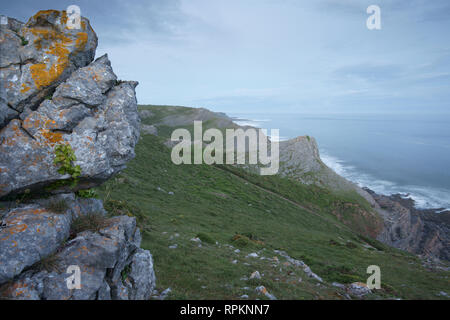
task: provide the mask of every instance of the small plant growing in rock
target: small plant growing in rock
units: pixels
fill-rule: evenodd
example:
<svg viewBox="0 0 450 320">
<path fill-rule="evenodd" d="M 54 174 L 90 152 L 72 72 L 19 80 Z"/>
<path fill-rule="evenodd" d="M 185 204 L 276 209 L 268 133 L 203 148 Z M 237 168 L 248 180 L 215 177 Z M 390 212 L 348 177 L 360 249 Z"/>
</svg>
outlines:
<svg viewBox="0 0 450 320">
<path fill-rule="evenodd" d="M 73 186 L 78 182 L 78 178 L 81 174 L 81 167 L 78 165 L 74 166 L 73 163 L 77 160 L 74 152 L 70 144 L 60 144 L 55 147 L 55 155 L 54 164 L 59 166 L 58 173 L 63 174 L 61 175 L 69 174 L 73 180 Z"/>
<path fill-rule="evenodd" d="M 21 41 L 21 45 L 24 46 L 26 46 L 29 42 L 22 36 L 20 36 Z"/>
<path fill-rule="evenodd" d="M 53 200 L 55 201 L 51 201 L 47 206 L 48 210 L 52 212 L 60 214 L 64 214 L 68 209 L 69 208 L 67 202 L 64 200 Z"/>
<path fill-rule="evenodd" d="M 78 197 L 85 198 L 97 198 L 98 196 L 98 195 L 94 189 L 86 189 L 84 190 L 80 190 L 76 192 L 76 194 Z"/>
<path fill-rule="evenodd" d="M 85 231 L 99 232 L 99 230 L 108 226 L 108 222 L 106 217 L 100 213 L 90 213 L 85 215 L 81 215 L 77 218 L 73 220 L 71 227 L 71 235 L 74 236 L 79 233 Z"/>
<path fill-rule="evenodd" d="M 128 277 L 128 276 L 131 271 L 131 264 L 128 264 L 121 272 L 121 277 L 123 282 L 125 282 L 125 281 Z"/>
<path fill-rule="evenodd" d="M 48 271 L 46 272 L 58 271 L 58 258 L 55 252 L 43 258 L 39 261 L 33 265 L 32 269 L 39 271 Z"/>
</svg>

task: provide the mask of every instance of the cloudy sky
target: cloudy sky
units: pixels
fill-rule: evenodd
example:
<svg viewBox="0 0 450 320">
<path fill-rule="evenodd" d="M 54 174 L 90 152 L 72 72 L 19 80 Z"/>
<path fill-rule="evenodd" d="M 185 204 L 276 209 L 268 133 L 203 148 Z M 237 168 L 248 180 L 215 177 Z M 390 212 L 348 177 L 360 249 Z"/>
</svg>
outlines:
<svg viewBox="0 0 450 320">
<path fill-rule="evenodd" d="M 215 111 L 253 113 L 349 113 L 450 113 L 450 1 L 445 0 L 190 0 L 76 1 L 19 0 L 2 2 L 1 13 L 25 21 L 39 9 L 64 9 L 71 4 L 76 4 L 90 21 L 99 38 L 97 56 L 108 53 L 115 71 L 122 80 L 139 80 L 138 99 L 140 104 L 167 104 L 209 108 Z M 381 30 L 367 30 L 367 7 L 374 4 L 381 8 Z"/>
</svg>

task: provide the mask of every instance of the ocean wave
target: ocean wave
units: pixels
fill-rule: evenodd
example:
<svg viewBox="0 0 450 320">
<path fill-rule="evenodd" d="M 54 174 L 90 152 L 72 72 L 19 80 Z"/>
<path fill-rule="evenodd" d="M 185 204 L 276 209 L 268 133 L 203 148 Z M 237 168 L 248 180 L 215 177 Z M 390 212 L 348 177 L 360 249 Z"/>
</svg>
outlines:
<svg viewBox="0 0 450 320">
<path fill-rule="evenodd" d="M 268 122 L 272 120 L 268 119 L 246 119 L 235 117 L 237 118 L 233 118 L 233 122 L 238 125 L 243 126 L 250 126 L 258 128 L 262 128 L 264 122 Z"/>
<path fill-rule="evenodd" d="M 320 150 L 321 158 L 324 163 L 338 174 L 362 187 L 367 187 L 376 192 L 383 195 L 400 194 L 412 198 L 415 202 L 415 207 L 421 209 L 428 209 L 443 208 L 450 211 L 450 190 L 429 187 L 410 185 L 400 185 L 394 182 L 378 179 L 372 175 L 360 171 L 355 167 L 342 160 L 328 154 L 325 150 Z"/>
</svg>

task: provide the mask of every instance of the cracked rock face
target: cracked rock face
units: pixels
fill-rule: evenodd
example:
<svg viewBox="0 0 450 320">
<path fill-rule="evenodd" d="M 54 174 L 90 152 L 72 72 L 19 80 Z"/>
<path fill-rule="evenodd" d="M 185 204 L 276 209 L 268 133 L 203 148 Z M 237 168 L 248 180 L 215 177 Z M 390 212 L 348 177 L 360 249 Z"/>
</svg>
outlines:
<svg viewBox="0 0 450 320">
<path fill-rule="evenodd" d="M 126 300 L 148 300 L 155 286 L 155 276 L 152 256 L 149 251 L 140 248 L 141 236 L 134 217 L 121 216 L 105 219 L 103 227 L 96 232 L 87 230 L 74 235 L 70 235 L 70 228 L 74 218 L 94 213 L 105 213 L 100 200 L 92 199 L 78 199 L 72 194 L 56 195 L 46 200 L 37 200 L 17 208 L 0 211 L 2 226 L 0 230 L 0 297 L 5 299 L 88 300 L 96 299 L 105 300 L 117 299 Z M 72 274 L 67 272 L 70 266 L 77 266 L 80 271 L 80 280 L 81 288 L 70 288 L 67 284 L 67 278 Z M 50 204 L 62 200 L 66 201 L 67 209 L 62 213 L 53 213 Z M 50 257 L 51 261 L 45 268 L 37 267 L 37 263 Z"/>
<path fill-rule="evenodd" d="M 134 147 L 139 138 L 140 121 L 138 116 L 135 89 L 137 81 L 118 81 L 106 54 L 94 61 L 97 38 L 87 19 L 81 18 L 80 30 L 69 29 L 65 11 L 47 10 L 38 12 L 25 24 L 9 17 L 7 24 L 0 27 L 0 299 L 72 299 L 76 300 L 95 299 L 148 299 L 156 285 L 152 257 L 149 251 L 140 248 L 141 236 L 134 217 L 123 216 L 107 218 L 101 200 L 80 198 L 72 192 L 100 184 L 125 167 L 126 162 L 134 157 Z M 72 152 L 76 158 L 69 161 L 69 167 L 82 173 L 75 177 L 55 159 L 58 151 L 64 150 Z M 67 285 L 71 266 L 78 266 L 80 273 L 80 289 Z M 98 219 L 96 228 L 72 228 L 78 223 L 91 225 Z"/>
<path fill-rule="evenodd" d="M 0 116 L 0 128 L 14 117 L 14 112 L 21 113 L 27 106 L 33 109 L 61 82 L 65 80 L 74 70 L 87 65 L 94 59 L 97 42 L 97 37 L 89 22 L 86 18 L 81 18 L 80 29 L 70 28 L 67 24 L 68 18 L 65 11 L 48 10 L 40 11 L 24 24 L 8 17 L 8 24 L 0 26 L 0 52 L 2 52 L 0 62 L 0 73 L 1 89 L 0 93 L 1 111 L 10 110 L 8 114 Z"/>
<path fill-rule="evenodd" d="M 140 120 L 138 116 L 135 89 L 137 82 L 130 81 L 118 82 L 106 54 L 92 62 L 97 44 L 97 38 L 87 19 L 81 18 L 81 29 L 75 30 L 67 28 L 67 17 L 64 11 L 47 10 L 39 12 L 20 28 L 14 23 L 16 32 L 3 25 L 0 34 L 0 43 L 2 54 L 0 69 L 1 88 L 0 103 L 0 197 L 21 193 L 28 189 L 32 192 L 46 188 L 54 192 L 66 192 L 90 187 L 100 184 L 125 167 L 125 163 L 134 157 L 134 147 L 139 137 Z M 54 164 L 55 147 L 62 144 L 69 144 L 75 153 L 77 160 L 73 165 L 81 167 L 81 174 L 76 189 L 63 183 L 56 185 L 55 182 L 69 179 L 70 175 L 58 174 L 58 166 Z"/>
</svg>

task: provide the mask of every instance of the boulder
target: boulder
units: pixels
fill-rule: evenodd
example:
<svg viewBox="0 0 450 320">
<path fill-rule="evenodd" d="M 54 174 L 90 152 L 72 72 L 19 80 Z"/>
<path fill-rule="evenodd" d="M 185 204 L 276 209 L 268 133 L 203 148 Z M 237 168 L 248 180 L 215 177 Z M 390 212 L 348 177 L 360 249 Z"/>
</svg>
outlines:
<svg viewBox="0 0 450 320">
<path fill-rule="evenodd" d="M 355 296 L 360 297 L 364 296 L 372 292 L 371 291 L 368 287 L 367 284 L 360 282 L 353 282 L 355 283 L 351 283 L 348 287 L 348 293 Z"/>
<path fill-rule="evenodd" d="M 141 127 L 141 130 L 143 134 L 145 134 L 158 135 L 158 131 L 156 127 L 152 125 L 147 125 L 143 124 Z"/>
<path fill-rule="evenodd" d="M 140 248 L 141 236 L 134 217 L 124 216 L 107 218 L 101 200 L 80 198 L 73 192 L 99 185 L 124 168 L 127 162 L 134 157 L 134 147 L 139 138 L 140 119 L 137 110 L 135 88 L 138 83 L 133 81 L 118 81 L 106 54 L 94 61 L 97 38 L 87 19 L 82 17 L 79 30 L 71 29 L 67 24 L 67 15 L 65 11 L 48 10 L 38 12 L 25 24 L 10 18 L 0 26 L 0 82 L 2 87 L 0 91 L 0 298 L 36 300 L 149 299 L 155 287 L 155 276 L 152 257 L 149 251 Z M 74 288 L 69 281 L 79 271 L 81 286 Z"/>
<path fill-rule="evenodd" d="M 97 37 L 88 20 L 81 16 L 80 29 L 71 28 L 67 24 L 68 18 L 65 11 L 45 10 L 37 13 L 25 24 L 8 17 L 8 24 L 0 26 L 0 50 L 2 54 L 0 65 L 0 81 L 3 87 L 0 93 L 0 100 L 10 108 L 20 113 L 24 110 L 25 106 L 35 109 L 45 97 L 49 95 L 56 86 L 67 78 L 74 70 L 87 65 L 94 59 L 97 42 Z M 0 119 L 0 130 L 13 116 L 13 112 L 5 118 Z"/>
<path fill-rule="evenodd" d="M 134 147 L 139 137 L 140 120 L 137 111 L 135 89 L 137 82 L 118 81 L 106 54 L 93 62 L 97 45 L 97 36 L 86 18 L 81 18 L 80 29 L 70 28 L 67 24 L 67 15 L 65 11 L 48 10 L 38 12 L 25 25 L 8 17 L 8 23 L 0 27 L 0 49 L 2 56 L 0 63 L 0 81 L 3 87 L 0 91 L 0 199 L 8 195 L 15 196 L 26 191 L 69 192 L 98 185 L 125 167 L 125 163 L 134 157 Z M 72 165 L 81 169 L 79 177 L 72 177 L 69 171 L 59 171 L 60 165 L 54 163 L 55 151 L 60 145 L 69 145 L 76 158 Z M 77 184 L 72 183 L 73 178 L 77 178 Z"/>
<path fill-rule="evenodd" d="M 27 189 L 34 191 L 45 189 L 53 193 L 73 191 L 98 185 L 125 167 L 126 162 L 134 157 L 134 147 L 139 137 L 139 122 L 135 93 L 136 82 L 125 82 L 117 83 L 108 58 L 104 55 L 85 67 L 77 70 L 64 82 L 57 87 L 53 98 L 42 102 L 36 110 L 29 113 L 24 120 L 13 119 L 0 132 L 0 197 L 20 193 Z M 81 174 L 76 185 L 70 183 L 70 175 L 58 173 L 59 166 L 54 163 L 56 146 L 68 143 L 77 157 L 72 166 L 80 166 Z"/>
<path fill-rule="evenodd" d="M 83 231 L 69 239 L 69 231 L 74 212 L 70 206 L 65 214 L 54 214 L 49 210 L 34 204 L 20 209 L 15 208 L 4 214 L 2 219 L 6 226 L 0 232 L 1 237 L 5 239 L 0 242 L 1 261 L 6 263 L 0 264 L 1 280 L 0 297 L 8 299 L 85 300 L 99 299 L 103 300 L 120 299 L 131 299 L 142 300 L 149 299 L 155 287 L 155 276 L 152 257 L 149 251 L 140 248 L 141 236 L 134 217 L 122 216 L 105 219 L 103 228 L 96 232 L 92 230 Z M 75 206 L 77 214 L 92 214 L 91 209 L 95 210 L 99 203 L 94 199 L 83 199 Z M 79 268 L 81 288 L 70 288 L 66 283 L 71 274 L 68 269 L 71 265 Z M 41 259 L 51 259 L 46 262 Z M 70 201 L 71 196 L 66 196 Z"/>
<path fill-rule="evenodd" d="M 69 235 L 71 217 L 67 214 L 59 214 L 51 212 L 49 209 L 35 205 L 29 205 L 24 207 L 14 208 L 3 215 L 2 220 L 3 227 L 0 230 L 0 284 L 3 283 L 21 273 L 25 268 L 30 266 L 54 252 Z"/>
</svg>

